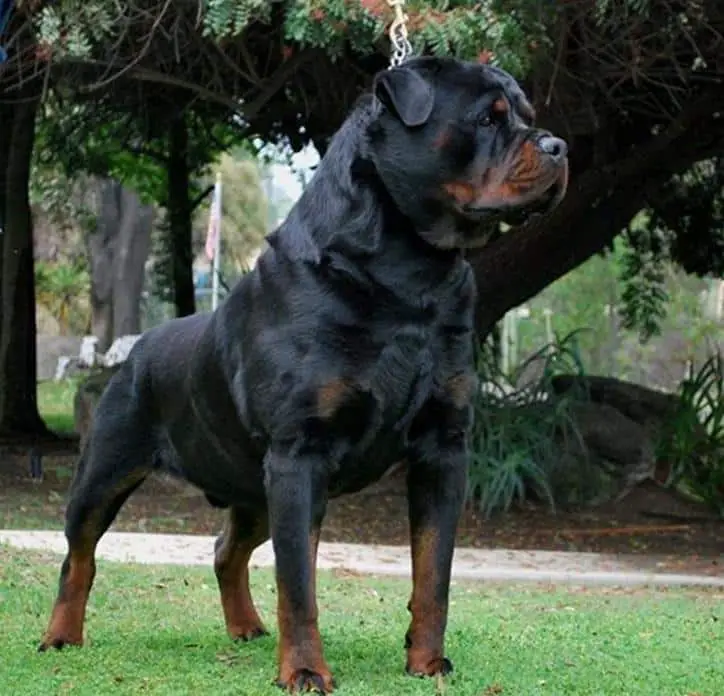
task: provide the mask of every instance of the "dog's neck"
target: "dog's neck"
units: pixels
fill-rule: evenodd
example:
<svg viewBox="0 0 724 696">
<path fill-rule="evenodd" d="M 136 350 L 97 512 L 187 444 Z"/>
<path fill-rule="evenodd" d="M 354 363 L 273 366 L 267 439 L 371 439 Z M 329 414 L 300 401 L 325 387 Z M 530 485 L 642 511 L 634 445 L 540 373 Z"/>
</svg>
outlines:
<svg viewBox="0 0 724 696">
<path fill-rule="evenodd" d="M 353 112 L 335 136 L 309 184 L 283 224 L 268 239 L 272 247 L 291 258 L 322 266 L 331 258 L 337 259 L 334 265 L 357 269 L 369 280 L 383 286 L 427 290 L 448 280 L 463 265 L 462 252 L 457 248 L 441 249 L 428 242 L 419 234 L 410 218 L 404 215 L 386 191 L 368 155 L 365 137 L 367 127 L 373 116 L 371 104 L 362 103 Z"/>
</svg>

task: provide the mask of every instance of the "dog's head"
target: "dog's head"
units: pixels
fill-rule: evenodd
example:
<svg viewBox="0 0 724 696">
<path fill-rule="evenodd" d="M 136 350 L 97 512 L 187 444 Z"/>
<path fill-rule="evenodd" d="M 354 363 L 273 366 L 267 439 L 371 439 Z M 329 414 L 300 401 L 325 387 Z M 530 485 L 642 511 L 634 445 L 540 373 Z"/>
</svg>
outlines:
<svg viewBox="0 0 724 696">
<path fill-rule="evenodd" d="M 401 210 L 413 220 L 424 237 L 437 246 L 474 246 L 481 243 L 473 231 L 484 227 L 481 223 L 497 221 L 520 224 L 533 214 L 546 213 L 556 207 L 566 193 L 568 174 L 567 144 L 549 132 L 533 127 L 534 112 L 518 83 L 507 72 L 494 67 L 446 58 L 415 58 L 398 67 L 379 73 L 374 80 L 377 113 L 369 128 L 370 155 L 383 184 Z"/>
</svg>

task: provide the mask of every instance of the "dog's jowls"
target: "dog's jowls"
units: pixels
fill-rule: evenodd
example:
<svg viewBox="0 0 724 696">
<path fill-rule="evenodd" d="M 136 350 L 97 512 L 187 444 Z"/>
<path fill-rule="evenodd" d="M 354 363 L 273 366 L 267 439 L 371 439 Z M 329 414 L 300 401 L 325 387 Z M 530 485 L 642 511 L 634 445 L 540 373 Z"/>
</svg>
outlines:
<svg viewBox="0 0 724 696">
<path fill-rule="evenodd" d="M 288 690 L 332 692 L 333 679 L 322 652 L 314 587 L 316 548 L 328 498 L 368 486 L 399 460 L 406 459 L 413 568 L 410 626 L 406 636 L 407 670 L 412 675 L 446 674 L 452 667 L 443 649 L 454 538 L 466 482 L 466 441 L 474 389 L 472 322 L 475 288 L 463 249 L 480 244 L 485 223 L 547 212 L 561 200 L 567 184 L 566 143 L 532 126 L 533 110 L 515 81 L 500 69 L 448 59 L 419 58 L 376 76 L 372 95 L 362 98 L 334 138 L 316 174 L 286 221 L 270 236 L 268 249 L 215 313 L 171 321 L 144 334 L 109 385 L 97 409 L 91 433 L 81 455 L 66 514 L 68 554 L 62 566 L 59 592 L 41 649 L 82 643 L 85 608 L 95 572 L 95 547 L 128 496 L 153 470 L 168 470 L 201 488 L 212 504 L 229 509 L 227 523 L 216 544 L 215 566 L 228 633 L 235 639 L 250 640 L 266 633 L 249 593 L 248 562 L 253 549 L 271 536 L 276 557 L 279 685 Z"/>
</svg>

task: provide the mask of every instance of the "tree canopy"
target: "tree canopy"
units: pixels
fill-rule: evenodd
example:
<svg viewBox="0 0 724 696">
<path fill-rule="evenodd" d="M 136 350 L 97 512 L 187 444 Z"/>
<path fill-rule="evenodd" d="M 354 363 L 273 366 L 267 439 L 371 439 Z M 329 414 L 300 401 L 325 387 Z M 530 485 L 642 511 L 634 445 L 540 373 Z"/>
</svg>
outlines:
<svg viewBox="0 0 724 696">
<path fill-rule="evenodd" d="M 724 143 L 724 4 L 717 0 L 573 0 L 559 4 L 548 0 L 410 1 L 405 4 L 414 51 L 463 56 L 501 64 L 520 79 L 532 97 L 541 124 L 569 141 L 571 184 L 565 201 L 551 216 L 494 236 L 490 244 L 472 256 L 479 289 L 478 328 L 485 335 L 503 314 L 610 244 L 643 209 L 650 224 L 646 232 L 626 232 L 640 262 L 665 252 L 686 268 L 701 274 L 721 272 L 724 265 L 720 164 Z M 148 0 L 118 3 L 107 0 L 18 0 L 3 36 L 8 58 L 0 67 L 0 115 L 21 130 L 37 100 L 45 99 L 58 125 L 68 126 L 88 167 L 99 144 L 120 143 L 112 164 L 140 177 L 179 142 L 179 122 L 183 121 L 183 150 L 188 173 L 223 148 L 227 134 L 286 144 L 297 150 L 311 141 L 323 154 L 328 138 L 376 71 L 389 65 L 389 44 L 385 32 L 394 12 L 385 0 L 211 0 L 201 5 L 183 0 Z M 631 277 L 655 276 L 650 265 L 631 263 Z M 9 220 L 8 202 L 22 199 L 4 189 L 0 210 Z M 22 173 L 19 156 L 12 156 L 1 165 L 6 180 L 9 160 Z M 21 232 L 6 235 L 6 245 L 20 244 Z M 176 190 L 193 185 L 194 176 L 176 182 Z M 49 149 L 62 144 L 43 133 Z M 188 208 L 188 195 L 175 209 Z M 17 222 L 26 219 L 13 208 Z M 190 225 L 182 233 L 190 240 Z"/>
<path fill-rule="evenodd" d="M 559 240 L 551 233 L 539 240 L 534 230 L 517 230 L 481 253 L 481 258 L 496 259 L 495 268 L 481 260 L 489 288 L 497 287 L 521 241 L 546 251 L 547 264 L 520 286 L 518 296 L 489 292 L 501 298 L 483 325 L 603 247 L 622 231 L 638 209 L 649 208 L 651 224 L 677 230 L 669 250 L 684 267 L 700 273 L 718 272 L 722 265 L 721 239 L 701 230 L 721 227 L 718 188 L 703 172 L 715 170 L 723 140 L 722 35 L 724 8 L 714 0 L 686 4 L 661 0 L 602 0 L 553 3 L 546 0 L 414 1 L 405 3 L 414 50 L 479 58 L 502 65 L 523 80 L 534 98 L 541 122 L 569 140 L 572 162 L 572 191 L 557 218 L 569 220 Z M 211 0 L 203 7 L 183 2 L 110 3 L 63 0 L 57 3 L 20 3 L 11 22 L 10 58 L 0 74 L 7 91 L 31 80 L 77 99 L 91 99 L 93 113 L 127 111 L 144 146 L 162 134 L 170 117 L 192 105 L 206 112 L 205 124 L 214 118 L 269 141 L 283 141 L 297 149 L 312 140 L 323 152 L 326 140 L 373 72 L 385 65 L 388 48 L 385 32 L 393 13 L 386 0 L 276 0 Z M 593 207 L 598 222 L 572 251 L 568 243 L 574 224 Z M 134 163 L 142 162 L 144 153 L 131 151 Z M 97 128 L 97 137 L 114 136 Z M 129 120 L 115 119 L 125 129 Z"/>
</svg>

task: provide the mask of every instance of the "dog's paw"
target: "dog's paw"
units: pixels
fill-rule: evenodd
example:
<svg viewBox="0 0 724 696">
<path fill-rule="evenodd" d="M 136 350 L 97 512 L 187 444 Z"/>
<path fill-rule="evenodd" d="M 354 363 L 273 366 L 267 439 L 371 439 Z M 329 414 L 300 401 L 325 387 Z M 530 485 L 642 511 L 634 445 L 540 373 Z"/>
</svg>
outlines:
<svg viewBox="0 0 724 696">
<path fill-rule="evenodd" d="M 229 633 L 232 639 L 239 642 L 247 642 L 269 635 L 268 631 L 262 626 L 251 626 L 247 627 L 230 628 Z"/>
<path fill-rule="evenodd" d="M 445 657 L 428 660 L 424 662 L 417 661 L 413 663 L 409 661 L 406 667 L 406 673 L 411 676 L 418 677 L 430 677 L 438 675 L 447 676 L 453 672 L 453 666 L 451 661 Z"/>
<path fill-rule="evenodd" d="M 58 636 L 45 636 L 38 646 L 37 651 L 41 653 L 51 649 L 60 650 L 67 646 L 82 646 L 82 640 L 73 639 L 68 637 Z"/>
<path fill-rule="evenodd" d="M 325 694 L 333 693 L 335 686 L 334 680 L 330 673 L 322 674 L 303 668 L 295 670 L 288 675 L 280 676 L 276 681 L 276 685 L 289 693 L 300 693 L 311 692 Z"/>
</svg>

